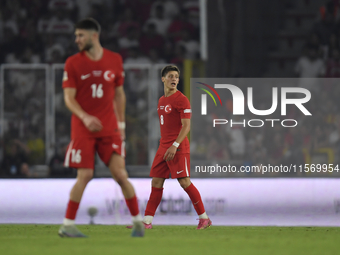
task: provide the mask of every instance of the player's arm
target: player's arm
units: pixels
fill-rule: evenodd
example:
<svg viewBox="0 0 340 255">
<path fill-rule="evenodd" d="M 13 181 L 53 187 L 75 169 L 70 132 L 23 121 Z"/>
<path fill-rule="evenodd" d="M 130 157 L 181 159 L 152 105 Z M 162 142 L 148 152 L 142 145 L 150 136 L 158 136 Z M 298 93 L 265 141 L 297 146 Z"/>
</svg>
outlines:
<svg viewBox="0 0 340 255">
<path fill-rule="evenodd" d="M 115 90 L 115 94 L 114 105 L 115 111 L 117 118 L 118 125 L 123 141 L 125 138 L 125 116 L 126 102 L 126 98 L 123 86 L 117 86 Z"/>
<path fill-rule="evenodd" d="M 75 97 L 76 97 L 76 91 L 78 91 L 74 88 L 64 88 L 64 100 L 67 107 L 70 111 L 80 119 L 81 119 L 84 124 L 89 131 L 94 132 L 100 131 L 102 129 L 102 125 L 100 120 L 96 117 L 88 114 L 83 110 L 77 101 Z"/>
<path fill-rule="evenodd" d="M 177 146 L 173 145 L 176 143 L 179 145 L 185 138 L 189 132 L 191 123 L 190 119 L 184 118 L 182 120 L 181 118 L 182 127 L 176 140 L 172 146 L 170 146 L 164 155 L 163 159 L 167 161 L 172 160 L 174 157 L 177 151 Z"/>
</svg>

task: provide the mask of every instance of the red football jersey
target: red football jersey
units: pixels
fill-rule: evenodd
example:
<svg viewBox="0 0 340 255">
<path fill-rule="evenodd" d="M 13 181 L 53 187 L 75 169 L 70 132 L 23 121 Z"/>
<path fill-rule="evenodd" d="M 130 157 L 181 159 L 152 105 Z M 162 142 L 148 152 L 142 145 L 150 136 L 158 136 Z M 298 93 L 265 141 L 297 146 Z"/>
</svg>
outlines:
<svg viewBox="0 0 340 255">
<path fill-rule="evenodd" d="M 115 88 L 124 84 L 124 74 L 122 58 L 119 54 L 104 49 L 103 55 L 101 59 L 97 61 L 93 61 L 86 56 L 85 52 L 78 53 L 68 58 L 65 64 L 63 82 L 62 88 L 73 88 L 77 89 L 76 95 L 76 99 L 84 111 L 91 115 L 96 116 L 101 122 L 103 126 L 102 130 L 98 132 L 90 132 L 79 118 L 72 113 L 71 126 L 71 138 L 89 136 L 94 137 L 98 137 L 114 135 L 119 133 L 116 117 L 114 111 L 113 102 L 115 94 Z"/>
<path fill-rule="evenodd" d="M 165 152 L 171 146 L 178 136 L 182 127 L 181 119 L 191 119 L 191 108 L 190 103 L 187 97 L 179 91 L 168 97 L 162 96 L 159 100 L 157 109 L 160 121 L 160 130 L 161 132 L 160 147 L 164 148 Z M 190 153 L 190 147 L 189 142 L 187 136 L 183 141 L 178 148 L 177 153 Z"/>
</svg>

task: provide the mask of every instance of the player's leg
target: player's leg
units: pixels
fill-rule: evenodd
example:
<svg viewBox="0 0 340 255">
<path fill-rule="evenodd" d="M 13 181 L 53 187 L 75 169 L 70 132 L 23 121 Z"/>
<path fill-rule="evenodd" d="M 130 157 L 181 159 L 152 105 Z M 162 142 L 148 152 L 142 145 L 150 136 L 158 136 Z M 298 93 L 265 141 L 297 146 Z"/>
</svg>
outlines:
<svg viewBox="0 0 340 255">
<path fill-rule="evenodd" d="M 67 207 L 65 217 L 63 221 L 63 225 L 61 227 L 59 231 L 59 235 L 63 237 L 87 237 L 79 231 L 75 226 L 75 219 L 83 193 L 88 183 L 93 177 L 93 169 L 81 168 L 77 170 L 77 177 L 76 182 L 72 188 L 70 194 L 70 198 Z"/>
<path fill-rule="evenodd" d="M 151 187 L 151 191 L 149 199 L 146 206 L 145 215 L 143 221 L 145 223 L 145 227 L 148 228 L 152 228 L 152 222 L 156 211 L 161 201 L 163 192 L 163 187 L 165 179 L 165 178 L 154 177 L 152 178 Z"/>
<path fill-rule="evenodd" d="M 93 169 L 91 169 L 81 168 L 77 170 L 77 177 L 76 182 L 72 188 L 70 194 L 70 198 L 67 209 L 64 221 L 64 224 L 67 224 L 67 222 L 70 222 L 74 224 L 74 219 L 75 221 L 77 211 L 84 191 L 86 187 L 89 182 L 93 177 Z"/>
<path fill-rule="evenodd" d="M 139 211 L 138 202 L 134 189 L 134 188 L 128 179 L 128 175 L 125 166 L 125 159 L 120 155 L 113 153 L 109 163 L 109 168 L 111 173 L 113 177 L 120 186 L 123 194 L 125 198 L 126 204 L 129 209 L 131 215 L 133 224 L 132 236 L 136 237 L 140 237 L 144 236 L 144 224 L 142 223 L 142 219 L 141 215 Z"/>
<path fill-rule="evenodd" d="M 76 216 L 83 193 L 88 183 L 93 177 L 94 156 L 95 150 L 95 140 L 91 138 L 81 138 L 72 140 L 68 147 L 68 149 L 66 153 L 64 165 L 67 167 L 77 168 L 77 177 L 76 182 L 73 186 L 70 193 L 70 197 L 67 206 L 65 217 L 62 226 L 59 231 L 59 235 L 65 237 L 85 237 L 75 226 L 75 220 Z"/>
<path fill-rule="evenodd" d="M 120 186 L 123 194 L 125 198 L 127 205 L 134 220 L 138 220 L 141 221 L 141 217 L 139 211 L 137 199 L 135 193 L 134 188 L 128 179 L 128 174 L 125 167 L 125 141 L 123 141 L 119 135 L 113 136 L 98 138 L 96 143 L 97 147 L 97 151 L 99 156 L 102 160 L 109 168 L 111 174 L 115 180 Z"/>
<path fill-rule="evenodd" d="M 104 163 L 109 167 L 111 174 L 116 181 L 120 186 L 126 202 L 128 208 L 132 216 L 133 226 L 132 236 L 144 236 L 144 226 L 142 222 L 142 218 L 139 210 L 137 198 L 135 194 L 134 188 L 128 179 L 128 175 L 125 166 L 125 140 L 124 142 L 118 134 L 114 136 L 99 138 L 97 140 L 97 150 L 98 154 Z"/>
<path fill-rule="evenodd" d="M 143 221 L 146 228 L 152 228 L 152 222 L 156 211 L 161 201 L 163 192 L 163 187 L 165 179 L 169 178 L 170 170 L 166 162 L 163 158 L 164 152 L 162 148 L 159 148 L 155 156 L 151 169 L 150 173 L 150 177 L 152 177 L 151 186 L 151 191 L 149 199 L 146 207 L 145 214 Z"/>
<path fill-rule="evenodd" d="M 211 221 L 208 216 L 205 210 L 204 205 L 199 192 L 197 188 L 191 182 L 189 177 L 185 177 L 183 178 L 179 178 L 178 180 L 181 186 L 188 195 L 189 196 L 196 211 L 199 217 L 199 223 L 197 229 L 204 229 L 210 226 L 212 222 Z"/>
<path fill-rule="evenodd" d="M 173 160 L 167 162 L 169 166 L 171 173 L 172 178 L 176 178 L 181 186 L 188 195 L 191 200 L 194 207 L 199 217 L 199 223 L 197 229 L 203 229 L 208 227 L 211 225 L 211 221 L 205 211 L 204 205 L 199 192 L 190 179 L 190 154 L 176 154 Z"/>
<path fill-rule="evenodd" d="M 139 212 L 139 210 L 137 200 L 134 189 L 132 185 L 128 179 L 128 175 L 126 170 L 125 167 L 125 161 L 123 157 L 115 153 L 114 153 L 111 158 L 109 164 L 109 168 L 111 173 L 113 177 L 120 186 L 128 207 L 132 216 L 134 217 L 138 216 Z"/>
</svg>

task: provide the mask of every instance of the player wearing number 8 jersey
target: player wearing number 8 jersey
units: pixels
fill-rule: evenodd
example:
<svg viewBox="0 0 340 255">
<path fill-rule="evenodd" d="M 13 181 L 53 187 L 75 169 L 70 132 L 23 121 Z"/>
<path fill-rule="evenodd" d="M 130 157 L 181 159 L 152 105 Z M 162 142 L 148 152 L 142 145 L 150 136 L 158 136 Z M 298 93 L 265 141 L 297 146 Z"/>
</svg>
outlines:
<svg viewBox="0 0 340 255">
<path fill-rule="evenodd" d="M 59 236 L 76 237 L 85 237 L 75 226 L 74 222 L 84 189 L 93 176 L 94 158 L 96 151 L 104 163 L 108 166 L 113 177 L 120 186 L 133 219 L 134 227 L 132 236 L 144 236 L 144 230 L 142 220 L 133 186 L 129 183 L 124 161 L 125 153 L 124 143 L 125 135 L 125 94 L 123 89 L 124 75 L 121 55 L 102 48 L 99 41 L 100 25 L 96 20 L 89 18 L 78 22 L 75 27 L 75 40 L 80 52 L 66 59 L 63 81 L 64 97 L 66 105 L 72 113 L 71 128 L 71 140 L 65 158 L 65 166 L 77 168 L 77 180 L 71 191 L 64 222 L 59 231 Z"/>
<path fill-rule="evenodd" d="M 162 197 L 164 182 L 171 172 L 171 178 L 176 178 L 181 186 L 190 198 L 196 211 L 199 216 L 199 223 L 197 229 L 204 229 L 213 224 L 207 215 L 199 192 L 190 179 L 190 147 L 187 135 L 190 130 L 190 126 L 191 110 L 190 103 L 186 96 L 177 90 L 180 71 L 176 66 L 166 66 L 161 70 L 162 81 L 164 85 L 164 95 L 159 100 L 157 111 L 160 119 L 161 138 L 159 147 L 154 159 L 151 169 L 150 175 L 152 178 L 152 189 L 148 203 L 145 212 L 144 223 L 146 228 L 152 228 L 151 224 L 157 208 L 161 201 Z"/>
</svg>

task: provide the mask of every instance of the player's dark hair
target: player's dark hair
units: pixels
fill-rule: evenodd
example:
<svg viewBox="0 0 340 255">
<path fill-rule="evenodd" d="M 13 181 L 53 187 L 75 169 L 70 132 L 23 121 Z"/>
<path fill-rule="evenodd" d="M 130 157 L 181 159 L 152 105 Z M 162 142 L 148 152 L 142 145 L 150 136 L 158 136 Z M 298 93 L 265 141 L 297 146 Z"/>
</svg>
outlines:
<svg viewBox="0 0 340 255">
<path fill-rule="evenodd" d="M 179 72 L 177 73 L 180 74 L 180 71 L 178 67 L 174 65 L 167 65 L 169 66 L 165 66 L 161 71 L 161 76 L 164 77 L 166 76 L 168 72 L 173 71 Z"/>
<path fill-rule="evenodd" d="M 82 29 L 89 30 L 93 30 L 99 33 L 101 32 L 101 27 L 99 23 L 99 22 L 92 18 L 88 18 L 81 20 L 76 23 L 75 25 L 75 29 Z"/>
</svg>

